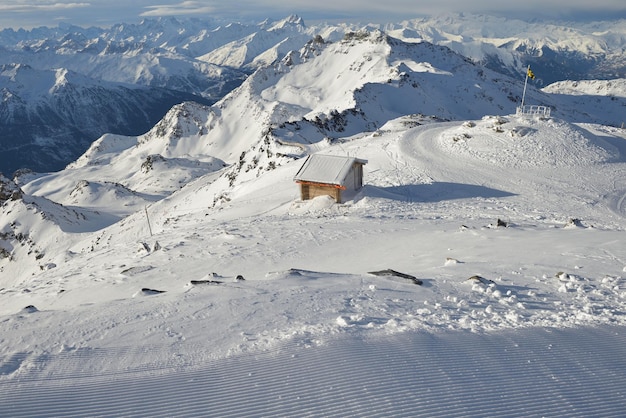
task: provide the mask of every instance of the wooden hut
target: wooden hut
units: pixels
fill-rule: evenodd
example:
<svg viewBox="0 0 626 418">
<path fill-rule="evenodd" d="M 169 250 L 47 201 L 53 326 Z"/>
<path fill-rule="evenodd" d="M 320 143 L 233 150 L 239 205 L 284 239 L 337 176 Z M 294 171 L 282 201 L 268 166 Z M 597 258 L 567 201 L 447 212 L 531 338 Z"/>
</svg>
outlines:
<svg viewBox="0 0 626 418">
<path fill-rule="evenodd" d="M 308 200 L 318 196 L 327 195 L 335 199 L 336 203 L 341 203 L 343 198 L 352 195 L 363 186 L 363 167 L 367 162 L 366 160 L 344 156 L 313 154 L 308 156 L 300 169 L 293 179 L 300 185 L 301 197 L 302 200 Z"/>
</svg>

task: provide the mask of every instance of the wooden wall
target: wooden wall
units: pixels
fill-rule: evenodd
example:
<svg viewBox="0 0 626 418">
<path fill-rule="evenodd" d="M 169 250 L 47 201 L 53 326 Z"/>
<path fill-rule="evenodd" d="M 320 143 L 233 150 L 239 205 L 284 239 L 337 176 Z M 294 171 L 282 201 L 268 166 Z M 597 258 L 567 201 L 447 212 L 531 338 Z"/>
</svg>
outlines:
<svg viewBox="0 0 626 418">
<path fill-rule="evenodd" d="M 319 196 L 327 195 L 333 197 L 337 202 L 341 202 L 341 189 L 330 186 L 307 184 L 301 184 L 301 200 L 309 200 Z"/>
</svg>

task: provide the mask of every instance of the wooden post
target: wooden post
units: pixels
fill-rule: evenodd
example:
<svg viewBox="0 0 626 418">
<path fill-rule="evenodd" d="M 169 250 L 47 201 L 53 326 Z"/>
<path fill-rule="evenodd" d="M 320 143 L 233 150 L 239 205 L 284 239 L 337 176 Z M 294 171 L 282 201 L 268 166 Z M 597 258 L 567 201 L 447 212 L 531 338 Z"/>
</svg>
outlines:
<svg viewBox="0 0 626 418">
<path fill-rule="evenodd" d="M 153 234 L 151 226 L 150 221 L 148 214 L 147 207 L 147 206 L 144 206 L 145 213 L 149 229 L 150 235 L 152 238 Z"/>
</svg>

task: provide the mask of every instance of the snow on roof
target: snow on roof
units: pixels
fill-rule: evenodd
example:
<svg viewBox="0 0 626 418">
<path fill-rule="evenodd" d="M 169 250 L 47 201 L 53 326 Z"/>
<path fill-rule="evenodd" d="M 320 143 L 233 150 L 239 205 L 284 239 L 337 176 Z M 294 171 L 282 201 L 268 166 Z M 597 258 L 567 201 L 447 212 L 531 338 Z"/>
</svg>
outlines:
<svg viewBox="0 0 626 418">
<path fill-rule="evenodd" d="M 306 160 L 298 172 L 294 177 L 294 181 L 303 181 L 319 183 L 342 185 L 346 177 L 354 163 L 366 164 L 367 160 L 358 159 L 354 157 L 316 154 L 308 155 Z"/>
</svg>

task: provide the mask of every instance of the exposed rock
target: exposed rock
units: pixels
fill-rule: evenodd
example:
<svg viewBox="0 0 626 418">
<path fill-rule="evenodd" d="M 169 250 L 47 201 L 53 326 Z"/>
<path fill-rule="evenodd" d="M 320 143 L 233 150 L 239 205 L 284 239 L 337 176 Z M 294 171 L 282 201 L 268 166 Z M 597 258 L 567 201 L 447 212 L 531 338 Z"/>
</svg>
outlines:
<svg viewBox="0 0 626 418">
<path fill-rule="evenodd" d="M 144 295 L 153 295 L 158 294 L 165 293 L 165 291 L 153 289 L 147 288 L 142 288 L 141 291 Z"/>
<path fill-rule="evenodd" d="M 467 279 L 467 281 L 469 281 L 479 283 L 486 285 L 495 284 L 495 282 L 478 275 L 474 275 Z"/>
<path fill-rule="evenodd" d="M 23 196 L 23 192 L 16 183 L 6 177 L 0 173 L 0 204 L 10 200 L 12 201 L 21 199 Z"/>
<path fill-rule="evenodd" d="M 387 269 L 385 270 L 370 272 L 368 273 L 378 276 L 394 276 L 409 280 L 413 282 L 413 283 L 417 285 L 421 285 L 423 284 L 422 280 L 417 279 L 416 277 L 408 274 L 402 273 L 391 269 Z"/>
<path fill-rule="evenodd" d="M 459 260 L 449 257 L 447 257 L 445 263 L 446 266 L 459 264 L 460 262 Z"/>
<path fill-rule="evenodd" d="M 159 154 L 152 154 L 147 156 L 144 162 L 142 163 L 141 168 L 141 172 L 146 173 L 147 173 L 152 170 L 154 162 L 164 162 L 166 161 L 164 157 Z"/>
<path fill-rule="evenodd" d="M 192 280 L 190 281 L 191 285 L 195 285 L 214 284 L 220 284 L 224 283 L 222 281 L 210 280 Z"/>
<path fill-rule="evenodd" d="M 124 270 L 119 274 L 121 274 L 125 276 L 129 276 L 129 277 L 137 275 L 153 269 L 155 267 L 151 266 L 134 266 L 136 267 L 131 267 Z"/>
<path fill-rule="evenodd" d="M 585 227 L 580 219 L 575 218 L 570 218 L 565 226 L 565 228 L 585 228 Z"/>
</svg>

